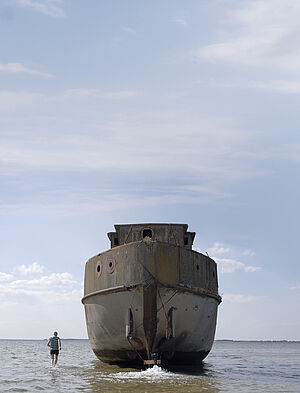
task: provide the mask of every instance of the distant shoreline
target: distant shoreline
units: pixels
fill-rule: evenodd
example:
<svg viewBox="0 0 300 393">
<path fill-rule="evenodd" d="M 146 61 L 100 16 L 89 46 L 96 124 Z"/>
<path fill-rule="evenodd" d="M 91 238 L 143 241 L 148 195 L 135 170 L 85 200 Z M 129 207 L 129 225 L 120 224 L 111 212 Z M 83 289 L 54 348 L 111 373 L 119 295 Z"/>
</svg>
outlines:
<svg viewBox="0 0 300 393">
<path fill-rule="evenodd" d="M 267 342 L 274 343 L 300 343 L 300 340 L 270 340 L 272 339 L 266 340 L 257 340 L 247 339 L 243 340 L 233 339 L 216 339 L 215 342 L 246 342 L 244 343 L 250 342 L 248 343 L 255 342 L 260 342 L 269 343 Z"/>
<path fill-rule="evenodd" d="M 249 340 L 228 339 L 217 339 L 213 341 L 215 342 L 219 342 L 246 343 L 254 343 L 252 342 L 259 343 L 300 343 L 300 340 L 253 340 L 249 339 Z M 49 338 L 39 339 L 32 339 L 12 338 L 0 338 L 0 341 L 47 341 L 48 339 Z M 88 338 L 61 338 L 62 341 L 88 341 Z"/>
</svg>

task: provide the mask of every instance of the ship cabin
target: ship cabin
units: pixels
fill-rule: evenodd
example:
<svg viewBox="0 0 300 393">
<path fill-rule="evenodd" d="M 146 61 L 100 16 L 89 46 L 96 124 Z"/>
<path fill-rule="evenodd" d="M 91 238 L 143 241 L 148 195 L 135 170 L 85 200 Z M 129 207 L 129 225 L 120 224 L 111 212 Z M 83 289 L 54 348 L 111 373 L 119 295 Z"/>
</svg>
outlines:
<svg viewBox="0 0 300 393">
<path fill-rule="evenodd" d="M 107 234 L 111 244 L 111 248 L 112 248 L 133 242 L 144 240 L 142 239 L 148 240 L 168 243 L 188 249 L 192 249 L 193 242 L 195 237 L 196 232 L 187 232 L 188 226 L 187 224 L 170 224 L 166 223 L 154 224 L 149 223 L 147 224 L 134 224 L 114 225 L 115 229 L 115 232 L 110 232 Z"/>
</svg>

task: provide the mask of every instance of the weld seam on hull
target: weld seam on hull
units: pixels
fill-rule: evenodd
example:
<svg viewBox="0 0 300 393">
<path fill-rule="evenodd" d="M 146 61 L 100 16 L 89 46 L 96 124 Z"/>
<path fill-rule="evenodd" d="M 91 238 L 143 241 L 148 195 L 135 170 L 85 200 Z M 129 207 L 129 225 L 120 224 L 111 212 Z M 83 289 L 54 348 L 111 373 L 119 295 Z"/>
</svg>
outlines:
<svg viewBox="0 0 300 393">
<path fill-rule="evenodd" d="M 183 286 L 173 285 L 168 285 L 160 284 L 159 287 L 162 287 L 176 290 L 182 292 L 188 292 L 197 295 L 210 297 L 218 301 L 218 305 L 222 302 L 222 298 L 220 296 L 207 291 L 205 289 L 199 288 L 191 288 Z M 125 286 L 123 285 L 104 289 L 96 291 L 93 292 L 84 296 L 81 301 L 84 305 L 84 301 L 88 298 L 98 295 L 103 294 L 103 295 L 112 293 L 123 292 L 131 290 L 131 289 L 145 286 L 142 284 L 133 284 L 135 285 Z"/>
<path fill-rule="evenodd" d="M 166 288 L 175 289 L 178 291 L 184 292 L 188 292 L 196 295 L 205 296 L 213 298 L 218 301 L 218 305 L 219 304 L 223 301 L 222 300 L 221 296 L 218 295 L 210 292 L 202 288 L 197 288 L 193 287 L 189 288 L 189 287 L 179 285 L 162 285 L 162 287 Z"/>
<path fill-rule="evenodd" d="M 119 292 L 130 290 L 132 288 L 134 288 L 138 286 L 138 285 L 127 286 L 121 285 L 123 286 L 118 286 L 104 289 L 95 291 L 90 293 L 90 294 L 85 295 L 82 299 L 81 301 L 84 305 L 84 301 L 88 298 L 99 294 L 107 294 Z"/>
</svg>

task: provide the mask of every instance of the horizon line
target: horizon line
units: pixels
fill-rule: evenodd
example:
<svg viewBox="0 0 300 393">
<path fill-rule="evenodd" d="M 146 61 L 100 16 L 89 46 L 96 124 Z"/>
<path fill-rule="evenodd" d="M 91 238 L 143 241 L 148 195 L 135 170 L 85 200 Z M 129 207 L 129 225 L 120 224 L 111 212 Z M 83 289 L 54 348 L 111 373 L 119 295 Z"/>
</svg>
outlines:
<svg viewBox="0 0 300 393">
<path fill-rule="evenodd" d="M 214 342 L 222 341 L 231 342 L 300 342 L 300 338 L 299 340 L 278 339 L 215 339 Z M 0 341 L 43 341 L 48 340 L 48 338 L 0 338 Z M 86 338 L 61 338 L 61 340 L 78 340 L 87 341 L 90 339 Z"/>
</svg>

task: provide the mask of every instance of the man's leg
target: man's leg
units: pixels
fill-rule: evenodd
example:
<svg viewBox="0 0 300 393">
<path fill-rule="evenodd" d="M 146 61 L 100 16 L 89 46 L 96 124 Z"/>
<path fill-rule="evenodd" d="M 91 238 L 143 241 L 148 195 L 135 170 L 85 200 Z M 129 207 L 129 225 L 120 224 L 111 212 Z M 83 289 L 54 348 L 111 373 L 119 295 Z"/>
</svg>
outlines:
<svg viewBox="0 0 300 393">
<path fill-rule="evenodd" d="M 53 367 L 54 364 L 54 354 L 51 354 L 51 363 Z"/>
<path fill-rule="evenodd" d="M 58 354 L 55 354 L 55 361 L 54 365 L 56 365 L 58 360 Z"/>
</svg>

